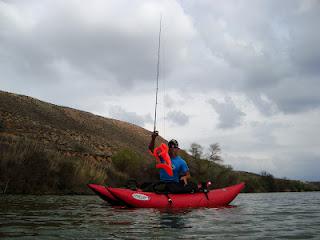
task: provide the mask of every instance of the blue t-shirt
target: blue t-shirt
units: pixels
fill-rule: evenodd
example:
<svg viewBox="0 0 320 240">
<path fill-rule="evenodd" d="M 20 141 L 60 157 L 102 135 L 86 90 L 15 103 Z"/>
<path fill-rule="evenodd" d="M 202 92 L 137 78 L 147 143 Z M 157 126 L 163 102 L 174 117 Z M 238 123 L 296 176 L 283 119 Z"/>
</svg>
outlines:
<svg viewBox="0 0 320 240">
<path fill-rule="evenodd" d="M 172 166 L 173 172 L 173 176 L 168 175 L 166 171 L 164 169 L 160 169 L 160 181 L 169 182 L 178 182 L 180 181 L 180 177 L 181 175 L 185 175 L 189 170 L 189 169 L 186 163 L 180 156 L 176 156 L 176 157 L 171 159 Z"/>
</svg>

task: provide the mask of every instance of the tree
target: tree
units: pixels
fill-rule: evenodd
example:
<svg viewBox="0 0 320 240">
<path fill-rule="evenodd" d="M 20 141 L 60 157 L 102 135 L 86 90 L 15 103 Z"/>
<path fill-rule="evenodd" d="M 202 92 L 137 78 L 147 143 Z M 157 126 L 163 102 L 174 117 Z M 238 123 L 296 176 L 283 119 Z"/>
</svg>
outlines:
<svg viewBox="0 0 320 240">
<path fill-rule="evenodd" d="M 190 147 L 189 151 L 195 160 L 196 159 L 201 159 L 201 157 L 203 153 L 203 147 L 200 145 L 196 143 L 192 143 Z"/>
<path fill-rule="evenodd" d="M 277 187 L 275 180 L 272 174 L 271 174 L 266 171 L 262 171 L 261 174 L 262 179 L 265 187 L 265 190 L 269 192 L 276 192 L 278 190 Z"/>
<path fill-rule="evenodd" d="M 220 155 L 221 151 L 221 149 L 218 143 L 214 143 L 209 146 L 209 160 L 213 162 L 221 162 L 223 161 Z"/>
</svg>

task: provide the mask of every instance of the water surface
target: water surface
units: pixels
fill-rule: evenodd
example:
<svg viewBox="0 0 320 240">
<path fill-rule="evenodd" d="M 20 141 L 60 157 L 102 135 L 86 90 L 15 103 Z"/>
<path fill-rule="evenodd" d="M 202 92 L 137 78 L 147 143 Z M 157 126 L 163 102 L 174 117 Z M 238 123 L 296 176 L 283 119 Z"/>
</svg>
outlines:
<svg viewBox="0 0 320 240">
<path fill-rule="evenodd" d="M 215 209 L 193 209 L 176 211 L 149 209 L 125 209 L 112 207 L 96 196 L 48 196 L 14 195 L 0 196 L 0 239 L 142 239 L 271 239 L 320 239 L 320 192 L 309 192 L 307 193 L 275 193 L 253 194 L 240 194 L 232 203 L 232 207 Z"/>
</svg>

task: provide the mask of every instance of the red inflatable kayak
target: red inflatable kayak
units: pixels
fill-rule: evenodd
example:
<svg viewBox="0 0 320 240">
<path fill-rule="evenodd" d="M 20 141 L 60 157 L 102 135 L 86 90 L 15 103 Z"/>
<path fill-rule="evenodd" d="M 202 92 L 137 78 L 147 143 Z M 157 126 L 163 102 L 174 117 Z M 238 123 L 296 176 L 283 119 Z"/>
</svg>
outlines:
<svg viewBox="0 0 320 240">
<path fill-rule="evenodd" d="M 101 197 L 111 203 L 110 199 L 115 203 L 120 204 L 124 204 L 128 206 L 140 208 L 183 208 L 214 207 L 218 207 L 227 206 L 240 192 L 244 188 L 245 184 L 241 183 L 239 184 L 219 189 L 215 189 L 205 193 L 170 194 L 159 194 L 151 192 L 135 191 L 129 189 L 105 187 L 91 184 L 88 186 L 92 189 L 96 187 L 94 191 Z M 113 200 L 119 200 L 117 202 Z"/>
<path fill-rule="evenodd" d="M 104 200 L 111 204 L 112 205 L 119 205 L 123 204 L 123 203 L 114 197 L 108 190 L 105 186 L 94 184 L 88 184 L 87 186 L 95 193 Z"/>
</svg>

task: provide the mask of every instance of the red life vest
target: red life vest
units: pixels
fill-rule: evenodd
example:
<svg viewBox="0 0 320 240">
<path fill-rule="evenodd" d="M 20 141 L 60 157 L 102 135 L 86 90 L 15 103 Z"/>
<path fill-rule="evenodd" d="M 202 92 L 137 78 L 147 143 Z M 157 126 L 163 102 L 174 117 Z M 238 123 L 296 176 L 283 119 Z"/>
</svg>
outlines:
<svg viewBox="0 0 320 240">
<path fill-rule="evenodd" d="M 168 153 L 169 148 L 168 147 L 166 144 L 162 143 L 160 146 L 154 149 L 153 154 L 155 157 L 157 161 L 156 168 L 162 168 L 166 171 L 168 175 L 173 176 L 173 173 L 171 161 L 170 157 Z M 160 157 L 165 161 L 163 162 L 161 162 Z"/>
</svg>

